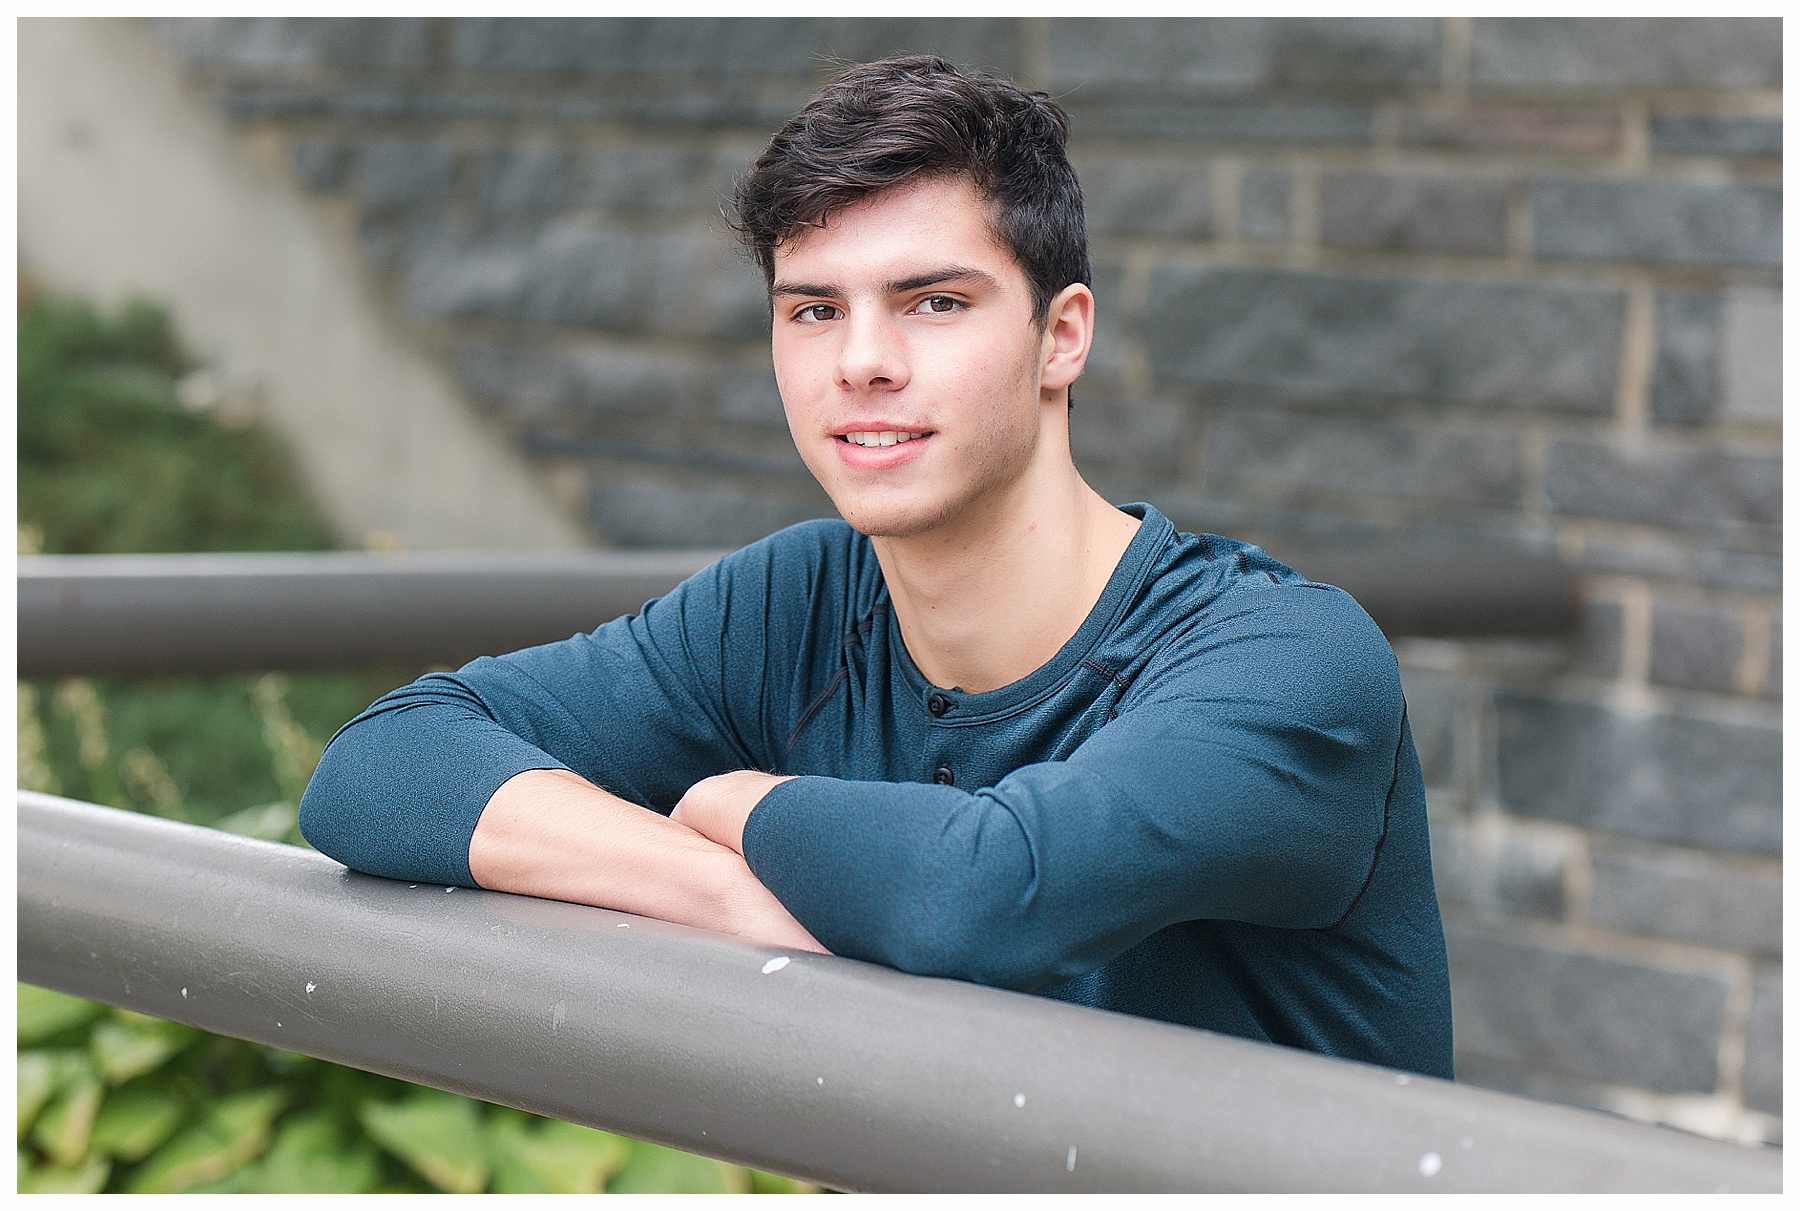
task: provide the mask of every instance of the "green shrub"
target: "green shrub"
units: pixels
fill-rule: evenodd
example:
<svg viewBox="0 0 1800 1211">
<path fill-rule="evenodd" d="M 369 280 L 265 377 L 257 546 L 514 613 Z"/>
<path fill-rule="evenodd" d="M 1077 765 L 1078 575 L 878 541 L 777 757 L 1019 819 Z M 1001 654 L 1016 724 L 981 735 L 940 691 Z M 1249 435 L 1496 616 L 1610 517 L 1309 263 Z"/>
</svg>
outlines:
<svg viewBox="0 0 1800 1211">
<path fill-rule="evenodd" d="M 786 1179 L 481 1102 L 20 984 L 18 988 L 18 1189 L 22 1192 L 399 1192 L 796 1191 L 811 1189 Z M 275 435 L 240 412 L 186 407 L 208 396 L 190 389 L 195 362 L 182 352 L 163 313 L 139 302 L 106 317 L 85 304 L 22 293 L 19 326 L 19 509 L 21 550 L 46 553 L 316 549 L 328 545 L 329 527 L 304 495 Z M 356 673 L 19 682 L 17 748 L 21 786 L 299 845 L 294 809 L 328 736 L 371 700 L 420 671 L 394 668 Z"/>
</svg>

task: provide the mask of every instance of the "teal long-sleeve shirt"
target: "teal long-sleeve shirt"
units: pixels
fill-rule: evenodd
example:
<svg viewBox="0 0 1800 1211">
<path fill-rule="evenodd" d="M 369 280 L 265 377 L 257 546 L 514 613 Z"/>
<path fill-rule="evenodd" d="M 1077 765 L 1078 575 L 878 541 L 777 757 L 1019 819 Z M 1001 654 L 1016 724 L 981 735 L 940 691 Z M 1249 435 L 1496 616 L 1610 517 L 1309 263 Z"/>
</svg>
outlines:
<svg viewBox="0 0 1800 1211">
<path fill-rule="evenodd" d="M 318 849 L 363 872 L 469 886 L 468 844 L 484 805 L 502 783 L 527 769 L 569 769 L 629 801 L 666 814 L 696 780 L 738 768 L 799 775 L 771 789 L 747 820 L 743 852 L 753 872 L 821 943 L 837 954 L 1446 1077 L 1451 1074 L 1450 1003 L 1443 940 L 1431 874 L 1423 790 L 1394 659 L 1378 628 L 1345 592 L 1310 582 L 1251 545 L 1179 532 L 1151 506 L 1127 506 L 1143 522 L 1088 619 L 1050 662 L 1014 684 L 980 694 L 931 685 L 908 656 L 871 543 L 842 522 L 805 522 L 733 553 L 641 610 L 583 635 L 427 676 L 380 699 L 334 736 L 301 803 L 301 830 Z"/>
</svg>

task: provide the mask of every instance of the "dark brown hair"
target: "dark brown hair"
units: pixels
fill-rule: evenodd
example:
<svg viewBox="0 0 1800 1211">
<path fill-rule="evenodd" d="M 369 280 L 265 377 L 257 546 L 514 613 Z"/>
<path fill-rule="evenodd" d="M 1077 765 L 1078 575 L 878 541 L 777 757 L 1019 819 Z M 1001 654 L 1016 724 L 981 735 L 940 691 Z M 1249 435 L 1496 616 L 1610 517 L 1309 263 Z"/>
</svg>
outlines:
<svg viewBox="0 0 1800 1211">
<path fill-rule="evenodd" d="M 855 65 L 835 78 L 773 137 L 766 151 L 736 185 L 736 228 L 772 287 L 776 247 L 807 229 L 821 226 L 831 212 L 873 194 L 916 179 L 938 176 L 967 178 L 994 207 L 993 233 L 1012 253 L 1030 282 L 1037 324 L 1045 323 L 1052 298 L 1071 282 L 1091 283 L 1081 191 L 1065 152 L 1068 117 L 1050 98 L 1000 78 L 967 72 L 936 56 L 914 55 Z"/>
</svg>

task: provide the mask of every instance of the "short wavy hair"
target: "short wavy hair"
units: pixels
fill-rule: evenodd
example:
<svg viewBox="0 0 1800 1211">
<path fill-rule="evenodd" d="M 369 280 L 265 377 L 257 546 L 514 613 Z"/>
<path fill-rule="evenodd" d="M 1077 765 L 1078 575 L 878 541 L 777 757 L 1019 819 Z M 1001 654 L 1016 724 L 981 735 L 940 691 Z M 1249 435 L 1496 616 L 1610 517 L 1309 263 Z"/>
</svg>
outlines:
<svg viewBox="0 0 1800 1211">
<path fill-rule="evenodd" d="M 912 55 L 855 65 L 833 79 L 773 137 L 766 150 L 736 184 L 734 226 L 772 288 L 775 253 L 782 243 L 823 224 L 832 212 L 875 193 L 918 179 L 962 176 L 994 207 L 994 235 L 1012 253 L 1030 283 L 1036 323 L 1044 325 L 1054 295 L 1073 282 L 1092 285 L 1082 195 L 1066 153 L 1068 115 L 1044 93 L 1025 90 L 1004 78 L 968 72 L 937 56 Z"/>
</svg>

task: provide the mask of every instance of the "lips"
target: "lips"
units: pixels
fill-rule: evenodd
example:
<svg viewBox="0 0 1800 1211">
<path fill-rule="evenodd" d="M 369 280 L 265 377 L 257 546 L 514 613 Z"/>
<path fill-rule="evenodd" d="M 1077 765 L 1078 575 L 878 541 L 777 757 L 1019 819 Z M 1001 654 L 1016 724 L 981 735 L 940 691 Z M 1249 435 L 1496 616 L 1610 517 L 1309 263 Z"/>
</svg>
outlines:
<svg viewBox="0 0 1800 1211">
<path fill-rule="evenodd" d="M 899 465 L 920 454 L 934 435 L 932 431 L 881 425 L 877 423 L 857 422 L 833 434 L 836 451 L 844 465 L 858 469 L 880 469 Z"/>
</svg>

